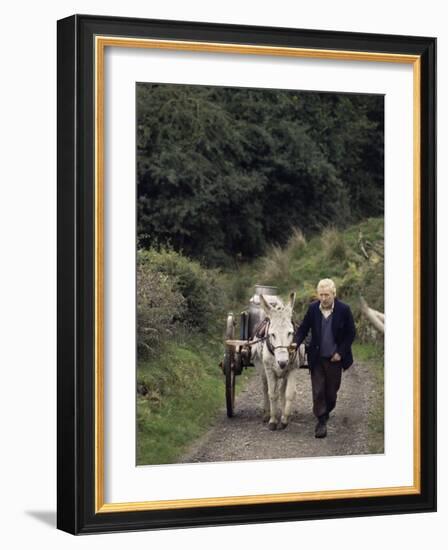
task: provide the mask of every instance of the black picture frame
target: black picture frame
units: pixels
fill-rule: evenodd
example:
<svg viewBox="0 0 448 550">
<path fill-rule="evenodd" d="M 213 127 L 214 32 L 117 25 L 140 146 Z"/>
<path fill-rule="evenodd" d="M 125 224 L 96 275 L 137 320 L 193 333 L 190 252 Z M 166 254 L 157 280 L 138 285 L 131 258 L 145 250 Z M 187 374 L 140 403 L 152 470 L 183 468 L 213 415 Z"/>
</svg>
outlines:
<svg viewBox="0 0 448 550">
<path fill-rule="evenodd" d="M 58 420 L 57 527 L 73 534 L 314 519 L 436 511 L 436 153 L 436 38 L 248 26 L 79 15 L 58 21 L 58 248 L 58 383 L 57 416 Z M 95 293 L 96 231 L 97 223 L 95 205 L 95 66 L 94 45 L 96 36 L 109 36 L 176 41 L 187 41 L 333 51 L 366 52 L 418 57 L 420 65 L 420 250 L 420 360 L 424 367 L 420 371 L 420 483 L 418 493 L 325 499 L 164 509 L 129 509 L 98 512 L 95 425 L 96 394 L 95 389 L 95 310 L 97 297 Z"/>
</svg>

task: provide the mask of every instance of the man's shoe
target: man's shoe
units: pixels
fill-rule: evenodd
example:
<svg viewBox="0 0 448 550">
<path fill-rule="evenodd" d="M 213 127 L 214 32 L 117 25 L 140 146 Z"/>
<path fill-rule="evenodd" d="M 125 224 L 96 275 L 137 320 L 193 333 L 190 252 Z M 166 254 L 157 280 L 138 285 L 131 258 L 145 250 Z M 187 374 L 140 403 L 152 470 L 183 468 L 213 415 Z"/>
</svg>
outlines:
<svg viewBox="0 0 448 550">
<path fill-rule="evenodd" d="M 326 421 L 324 417 L 323 419 L 319 419 L 319 421 L 316 426 L 315 431 L 315 437 L 318 438 L 325 438 L 327 434 Z"/>
</svg>

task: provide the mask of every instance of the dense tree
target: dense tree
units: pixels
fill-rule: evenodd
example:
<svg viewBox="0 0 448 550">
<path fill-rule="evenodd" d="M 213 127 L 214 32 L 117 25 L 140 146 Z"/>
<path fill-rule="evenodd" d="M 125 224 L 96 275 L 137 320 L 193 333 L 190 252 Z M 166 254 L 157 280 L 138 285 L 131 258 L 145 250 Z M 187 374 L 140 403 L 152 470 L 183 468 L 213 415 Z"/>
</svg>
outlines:
<svg viewBox="0 0 448 550">
<path fill-rule="evenodd" d="M 383 100 L 382 96 L 307 92 L 261 89 L 155 84 L 137 85 L 137 148 L 138 230 L 140 246 L 146 247 L 169 243 L 172 247 L 211 265 L 223 265 L 235 258 L 248 259 L 261 254 L 268 243 L 284 244 L 292 226 L 299 226 L 307 235 L 328 224 L 341 227 L 367 216 L 381 215 L 383 210 Z"/>
</svg>

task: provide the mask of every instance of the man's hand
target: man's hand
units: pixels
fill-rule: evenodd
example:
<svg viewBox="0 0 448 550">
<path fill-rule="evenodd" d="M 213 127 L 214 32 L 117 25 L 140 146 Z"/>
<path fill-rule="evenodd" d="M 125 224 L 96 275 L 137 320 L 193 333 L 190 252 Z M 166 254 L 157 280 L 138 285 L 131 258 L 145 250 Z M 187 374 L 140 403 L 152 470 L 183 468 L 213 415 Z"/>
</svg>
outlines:
<svg viewBox="0 0 448 550">
<path fill-rule="evenodd" d="M 341 357 L 338 352 L 334 353 L 330 360 L 332 362 L 336 362 L 341 361 Z"/>
</svg>

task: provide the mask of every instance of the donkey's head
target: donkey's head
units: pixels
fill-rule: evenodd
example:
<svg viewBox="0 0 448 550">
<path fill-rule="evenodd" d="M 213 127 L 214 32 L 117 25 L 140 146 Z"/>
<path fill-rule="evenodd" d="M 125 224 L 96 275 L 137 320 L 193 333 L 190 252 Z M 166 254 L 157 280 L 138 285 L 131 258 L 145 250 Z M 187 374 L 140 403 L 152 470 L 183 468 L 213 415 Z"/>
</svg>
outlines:
<svg viewBox="0 0 448 550">
<path fill-rule="evenodd" d="M 288 304 L 279 303 L 272 305 L 265 299 L 263 295 L 260 296 L 260 302 L 266 315 L 270 319 L 267 337 L 267 342 L 268 348 L 274 355 L 276 363 L 280 369 L 284 369 L 289 364 L 289 350 L 294 338 L 294 327 L 292 321 L 292 315 L 296 295 L 293 291 L 290 295 Z"/>
</svg>

